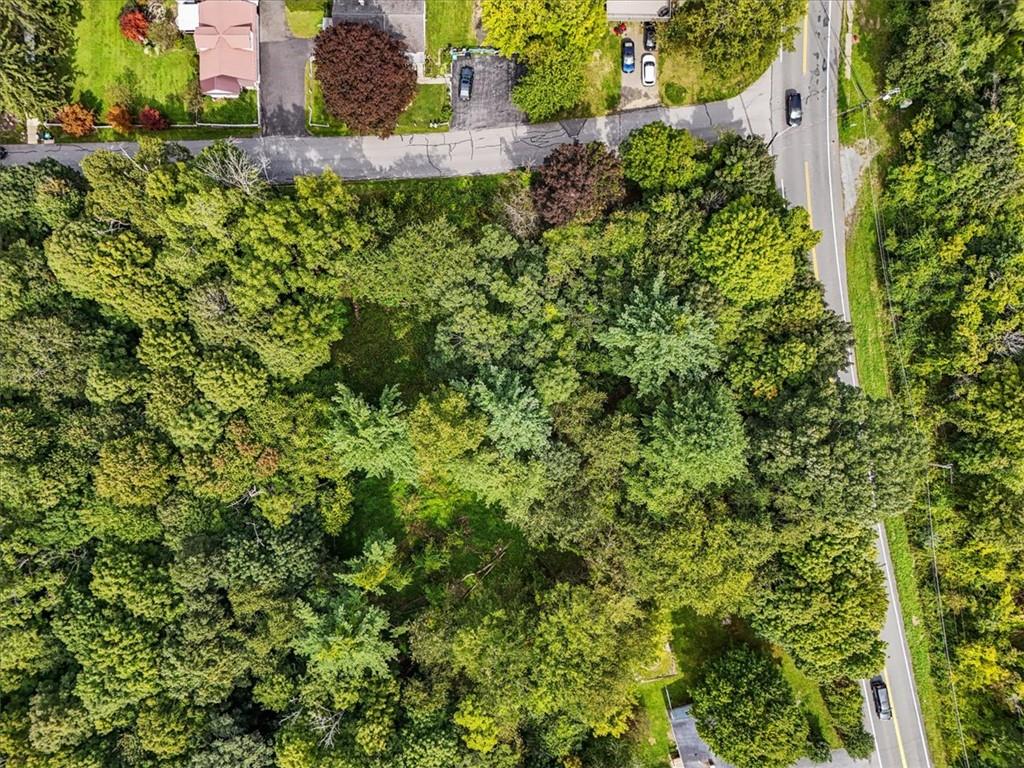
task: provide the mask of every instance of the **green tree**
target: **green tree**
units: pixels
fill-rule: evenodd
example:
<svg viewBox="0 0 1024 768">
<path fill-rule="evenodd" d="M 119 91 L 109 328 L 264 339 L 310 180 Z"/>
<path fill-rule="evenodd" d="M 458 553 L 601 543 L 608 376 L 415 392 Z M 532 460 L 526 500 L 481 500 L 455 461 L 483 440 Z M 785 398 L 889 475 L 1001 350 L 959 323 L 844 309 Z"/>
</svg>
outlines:
<svg viewBox="0 0 1024 768">
<path fill-rule="evenodd" d="M 723 78 L 747 77 L 751 81 L 764 71 L 781 46 L 790 46 L 796 30 L 796 22 L 807 6 L 797 0 L 788 0 L 767 4 L 754 0 L 695 0 L 676 10 L 669 24 L 667 34 L 670 41 L 686 46 L 687 50 L 698 57 L 705 68 Z"/>
<path fill-rule="evenodd" d="M 598 342 L 610 352 L 610 366 L 613 371 L 630 379 L 640 395 L 655 395 L 672 375 L 683 381 L 698 380 L 717 366 L 719 354 L 716 344 L 714 321 L 702 313 L 679 306 L 678 297 L 666 295 L 663 276 L 657 276 L 648 292 L 635 287 L 630 303 L 625 306 L 615 325 L 596 337 Z"/>
<path fill-rule="evenodd" d="M 386 387 L 380 397 L 378 408 L 374 409 L 361 397 L 340 384 L 333 400 L 336 405 L 335 417 L 329 440 L 341 464 L 346 471 L 361 469 L 371 477 L 393 476 L 397 479 L 411 479 L 416 473 L 415 459 L 406 423 L 401 415 L 405 410 L 396 387 Z"/>
<path fill-rule="evenodd" d="M 774 661 L 749 648 L 737 646 L 706 665 L 693 695 L 693 711 L 699 733 L 715 753 L 739 768 L 785 768 L 805 754 L 809 735 L 807 722 L 788 684 Z"/>
</svg>

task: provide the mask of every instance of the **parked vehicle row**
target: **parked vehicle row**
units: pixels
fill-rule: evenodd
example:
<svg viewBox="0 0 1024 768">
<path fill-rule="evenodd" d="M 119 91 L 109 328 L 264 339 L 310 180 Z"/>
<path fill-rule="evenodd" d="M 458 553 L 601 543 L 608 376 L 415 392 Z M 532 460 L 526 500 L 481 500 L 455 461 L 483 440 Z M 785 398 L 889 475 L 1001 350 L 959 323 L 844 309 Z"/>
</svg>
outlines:
<svg viewBox="0 0 1024 768">
<path fill-rule="evenodd" d="M 641 57 L 640 66 L 640 77 L 643 87 L 651 87 L 655 85 L 656 79 L 656 57 L 650 51 L 655 50 L 656 44 L 654 39 L 653 24 L 649 28 L 645 24 L 644 33 L 644 47 L 647 52 Z M 622 72 L 627 75 L 634 72 L 636 68 L 636 59 L 635 44 L 632 39 L 627 38 L 622 41 Z"/>
</svg>

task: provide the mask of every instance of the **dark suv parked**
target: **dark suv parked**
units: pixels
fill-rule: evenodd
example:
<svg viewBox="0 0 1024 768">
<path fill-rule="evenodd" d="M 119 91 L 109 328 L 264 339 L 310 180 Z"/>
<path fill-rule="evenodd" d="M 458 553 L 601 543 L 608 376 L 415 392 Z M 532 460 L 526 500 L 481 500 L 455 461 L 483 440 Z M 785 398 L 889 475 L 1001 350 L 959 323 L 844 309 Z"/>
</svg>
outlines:
<svg viewBox="0 0 1024 768">
<path fill-rule="evenodd" d="M 881 677 L 874 677 L 871 682 L 871 688 L 873 701 L 876 714 L 880 719 L 885 720 L 891 719 L 892 713 L 890 701 L 886 684 Z"/>
<path fill-rule="evenodd" d="M 460 72 L 459 93 L 460 100 L 465 101 L 470 100 L 472 91 L 474 72 L 472 66 L 463 66 Z"/>
</svg>

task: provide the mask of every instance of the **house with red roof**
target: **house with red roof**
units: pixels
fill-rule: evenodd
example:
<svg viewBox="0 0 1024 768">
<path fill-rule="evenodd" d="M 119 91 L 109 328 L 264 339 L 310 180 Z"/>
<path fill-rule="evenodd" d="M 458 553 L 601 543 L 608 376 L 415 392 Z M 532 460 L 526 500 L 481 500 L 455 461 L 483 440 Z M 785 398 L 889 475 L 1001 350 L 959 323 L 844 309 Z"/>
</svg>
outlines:
<svg viewBox="0 0 1024 768">
<path fill-rule="evenodd" d="M 215 98 L 237 98 L 243 89 L 257 88 L 259 80 L 258 0 L 178 0 L 178 25 L 181 32 L 192 32 L 199 57 L 199 80 L 202 93 Z"/>
</svg>

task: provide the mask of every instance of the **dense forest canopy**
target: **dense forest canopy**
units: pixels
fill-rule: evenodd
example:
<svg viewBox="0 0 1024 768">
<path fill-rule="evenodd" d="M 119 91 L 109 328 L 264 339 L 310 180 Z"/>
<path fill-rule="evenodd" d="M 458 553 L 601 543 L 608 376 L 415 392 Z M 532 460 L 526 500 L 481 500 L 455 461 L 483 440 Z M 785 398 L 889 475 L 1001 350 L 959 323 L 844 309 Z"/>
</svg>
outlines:
<svg viewBox="0 0 1024 768">
<path fill-rule="evenodd" d="M 727 136 L 713 147 L 659 124 L 634 133 L 616 160 L 602 148 L 564 150 L 550 162 L 588 164 L 563 185 L 556 173 L 488 180 L 391 185 L 348 185 L 329 173 L 275 189 L 221 169 L 245 166 L 234 146 L 217 143 L 193 159 L 174 146 L 144 141 L 135 157 L 99 150 L 84 161 L 81 176 L 54 164 L 0 168 L 0 757 L 9 768 L 145 766 L 292 768 L 636 765 L 646 726 L 636 709 L 636 682 L 661 653 L 675 612 L 685 608 L 783 648 L 852 713 L 840 730 L 862 752 L 857 679 L 879 668 L 885 599 L 873 551 L 873 520 L 902 510 L 919 467 L 898 411 L 838 382 L 850 332 L 826 307 L 805 258 L 816 237 L 803 210 L 789 208 L 774 187 L 772 160 L 761 140 Z M 706 672 L 697 706 L 714 713 L 746 693 L 720 681 L 733 666 L 765 689 L 763 732 L 786 736 L 760 754 L 750 732 L 719 718 L 715 745 L 740 765 L 777 766 L 820 747 L 758 648 L 739 647 Z M 546 228 L 533 199 L 563 220 L 568 199 L 582 216 Z"/>
<path fill-rule="evenodd" d="M 936 678 L 944 697 L 942 712 L 951 760 L 996 768 L 1024 766 L 1024 516 L 1024 376 L 1024 324 L 1024 171 L 1022 98 L 1024 6 L 1018 2 L 937 1 L 930 3 L 894 2 L 887 17 L 895 47 L 887 72 L 890 87 L 899 87 L 915 104 L 902 119 L 898 148 L 889 162 L 883 208 L 892 298 L 906 365 L 906 380 L 898 382 L 920 411 L 924 430 L 934 439 L 937 470 L 933 482 L 932 506 L 921 508 L 913 521 L 920 547 L 922 589 L 935 596 L 931 557 L 934 551 L 945 614 L 933 608 Z M 948 640 L 949 666 L 941 639 Z"/>
</svg>

